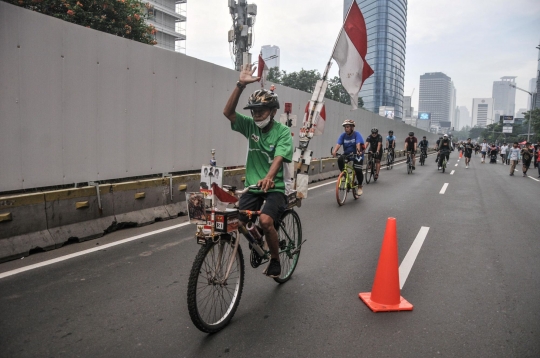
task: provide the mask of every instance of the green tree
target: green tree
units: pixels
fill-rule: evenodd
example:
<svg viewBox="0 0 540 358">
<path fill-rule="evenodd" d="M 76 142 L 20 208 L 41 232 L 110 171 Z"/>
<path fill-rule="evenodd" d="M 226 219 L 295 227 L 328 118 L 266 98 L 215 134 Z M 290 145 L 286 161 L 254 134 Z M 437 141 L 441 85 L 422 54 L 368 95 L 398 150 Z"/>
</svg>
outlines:
<svg viewBox="0 0 540 358">
<path fill-rule="evenodd" d="M 531 111 L 526 112 L 525 116 L 525 120 L 523 124 L 524 130 L 525 131 L 521 133 L 526 133 L 528 129 L 529 123 L 529 119 L 531 122 L 531 132 L 536 134 L 532 136 L 530 136 L 530 141 L 533 142 L 537 142 L 540 138 L 540 108 L 536 108 Z"/>
<path fill-rule="evenodd" d="M 321 74 L 316 70 L 311 70 L 307 71 L 303 69 L 298 72 L 287 73 L 286 71 L 281 71 L 276 67 L 270 68 L 267 77 L 267 81 L 279 84 L 306 92 L 313 93 L 318 80 L 322 79 Z M 326 98 L 350 105 L 350 97 L 343 86 L 339 77 L 335 76 L 334 78 L 328 80 L 328 86 L 325 95 Z M 358 97 L 358 107 L 362 108 L 364 104 L 362 98 Z"/>
<path fill-rule="evenodd" d="M 83 26 L 147 44 L 153 45 L 157 43 L 154 38 L 156 30 L 152 25 L 146 24 L 145 19 L 149 18 L 148 11 L 153 7 L 148 3 L 145 4 L 138 0 L 4 0 L 10 3 L 41 13 Z"/>
</svg>

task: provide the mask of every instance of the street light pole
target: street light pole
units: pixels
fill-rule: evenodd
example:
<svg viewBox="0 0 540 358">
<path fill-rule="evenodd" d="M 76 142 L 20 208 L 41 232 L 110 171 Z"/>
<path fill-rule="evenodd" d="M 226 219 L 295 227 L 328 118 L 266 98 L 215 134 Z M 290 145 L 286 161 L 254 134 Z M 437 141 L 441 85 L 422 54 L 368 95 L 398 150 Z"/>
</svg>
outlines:
<svg viewBox="0 0 540 358">
<path fill-rule="evenodd" d="M 528 127 L 527 138 L 527 142 L 530 142 L 530 132 L 532 117 L 533 96 L 534 95 L 530 92 L 518 87 L 514 85 L 509 83 L 510 86 L 516 89 L 520 90 L 529 94 L 531 98 L 530 99 L 530 105 L 529 114 Z"/>
</svg>

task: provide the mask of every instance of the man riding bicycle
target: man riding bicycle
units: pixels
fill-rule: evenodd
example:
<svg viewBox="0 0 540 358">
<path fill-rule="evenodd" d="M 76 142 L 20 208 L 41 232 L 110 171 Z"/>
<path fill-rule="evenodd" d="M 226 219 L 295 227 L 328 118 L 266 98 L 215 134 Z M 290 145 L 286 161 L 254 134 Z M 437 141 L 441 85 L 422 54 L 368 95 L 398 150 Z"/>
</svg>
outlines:
<svg viewBox="0 0 540 358">
<path fill-rule="evenodd" d="M 412 160 L 412 169 L 415 170 L 415 154 L 417 149 L 418 141 L 416 137 L 414 136 L 414 132 L 409 132 L 409 136 L 405 139 L 405 146 L 404 150 L 412 157 L 408 160 Z"/>
<path fill-rule="evenodd" d="M 428 141 L 426 138 L 426 136 L 423 136 L 423 140 L 418 143 L 418 146 L 426 158 L 427 156 L 427 151 L 429 142 Z"/>
<path fill-rule="evenodd" d="M 354 120 L 346 119 L 343 123 L 344 131 L 339 137 L 332 153 L 333 157 L 337 157 L 337 152 L 342 145 L 344 153 L 338 158 L 338 166 L 340 171 L 343 171 L 346 162 L 353 160 L 353 167 L 356 175 L 358 188 L 357 193 L 362 196 L 363 172 L 362 173 L 363 158 L 364 140 L 362 136 L 359 132 L 354 130 L 355 124 Z"/>
<path fill-rule="evenodd" d="M 393 159 L 395 156 L 395 152 L 394 154 L 395 148 L 396 138 L 393 134 L 393 132 L 391 129 L 388 133 L 388 135 L 386 138 L 386 150 L 390 152 Z"/>
<path fill-rule="evenodd" d="M 447 134 L 443 134 L 443 139 L 440 140 L 438 148 L 439 158 L 438 169 L 441 169 L 444 159 L 449 160 L 449 156 L 451 149 L 451 142 Z"/>
<path fill-rule="evenodd" d="M 274 120 L 279 104 L 277 95 L 264 89 L 257 90 L 249 97 L 248 104 L 244 109 L 251 109 L 252 118 L 236 112 L 236 109 L 240 95 L 247 85 L 257 81 L 259 77 L 252 76 L 256 69 L 252 69 L 250 65 L 244 65 L 240 73 L 239 80 L 233 90 L 230 97 L 225 106 L 223 113 L 231 122 L 231 129 L 240 133 L 248 139 L 249 147 L 246 165 L 245 186 L 255 185 L 259 186 L 261 190 L 251 190 L 241 196 L 239 203 L 239 210 L 259 210 L 266 199 L 266 202 L 259 217 L 259 223 L 264 232 L 271 256 L 270 262 L 265 271 L 266 275 L 275 278 L 280 276 L 281 270 L 279 259 L 278 235 L 275 227 L 286 208 L 287 202 L 285 194 L 285 180 L 290 180 L 283 164 L 292 162 L 293 144 L 290 128 Z M 248 223 L 248 218 L 244 215 L 240 215 L 240 222 Z"/>
<path fill-rule="evenodd" d="M 382 136 L 378 132 L 378 128 L 372 128 L 371 131 L 371 135 L 367 137 L 366 142 L 366 148 L 369 143 L 369 149 L 368 156 L 373 155 L 374 160 L 376 164 L 376 172 L 374 178 L 378 179 L 381 163 L 380 165 L 380 161 L 382 154 Z"/>
</svg>

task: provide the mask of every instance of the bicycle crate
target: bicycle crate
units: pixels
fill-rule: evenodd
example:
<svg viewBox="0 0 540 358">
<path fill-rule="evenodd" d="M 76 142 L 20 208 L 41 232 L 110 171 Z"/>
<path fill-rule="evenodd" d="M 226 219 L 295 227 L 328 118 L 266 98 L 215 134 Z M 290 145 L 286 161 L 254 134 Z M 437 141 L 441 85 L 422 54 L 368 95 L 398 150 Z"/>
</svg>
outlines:
<svg viewBox="0 0 540 358">
<path fill-rule="evenodd" d="M 217 211 L 214 212 L 214 219 L 213 224 L 215 232 L 220 232 L 225 233 L 233 231 L 238 229 L 239 223 L 239 212 L 235 209 L 231 209 L 233 210 Z M 206 213 L 209 220 L 208 224 L 211 224 L 212 211 L 207 209 Z"/>
</svg>

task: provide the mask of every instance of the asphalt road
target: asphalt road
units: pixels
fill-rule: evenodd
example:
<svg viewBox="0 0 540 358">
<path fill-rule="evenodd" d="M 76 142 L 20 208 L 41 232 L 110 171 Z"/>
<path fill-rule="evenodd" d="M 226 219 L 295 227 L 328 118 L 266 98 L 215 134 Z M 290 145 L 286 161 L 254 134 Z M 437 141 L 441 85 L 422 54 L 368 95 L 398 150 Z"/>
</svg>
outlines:
<svg viewBox="0 0 540 358">
<path fill-rule="evenodd" d="M 410 176 L 402 164 L 389 171 L 382 169 L 379 181 L 364 186 L 364 195 L 356 201 L 350 197 L 342 208 L 336 204 L 332 180 L 314 184 L 298 213 L 301 218 L 305 240 L 298 267 L 290 281 L 280 286 L 262 275 L 262 268 L 252 269 L 247 263 L 245 285 L 239 308 L 230 325 L 217 334 L 207 335 L 197 330 L 190 321 L 186 300 L 187 281 L 191 265 L 199 247 L 193 238 L 194 227 L 186 224 L 166 231 L 169 226 L 183 224 L 185 217 L 114 233 L 102 238 L 0 265 L 0 357 L 411 357 L 540 357 L 540 240 L 538 220 L 540 181 L 508 174 L 509 166 L 480 163 L 479 157 L 474 157 L 470 170 L 453 153 L 446 174 L 438 173 L 432 156 Z M 401 292 L 402 296 L 415 306 L 412 312 L 373 313 L 358 297 L 358 293 L 371 291 L 387 217 L 397 218 L 400 263 L 423 226 L 430 228 Z M 11 271 L 33 264 L 113 243 L 160 229 L 164 231 L 20 273 Z M 444 195 L 439 193 L 448 182 Z"/>
</svg>

